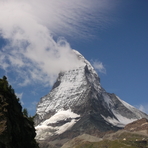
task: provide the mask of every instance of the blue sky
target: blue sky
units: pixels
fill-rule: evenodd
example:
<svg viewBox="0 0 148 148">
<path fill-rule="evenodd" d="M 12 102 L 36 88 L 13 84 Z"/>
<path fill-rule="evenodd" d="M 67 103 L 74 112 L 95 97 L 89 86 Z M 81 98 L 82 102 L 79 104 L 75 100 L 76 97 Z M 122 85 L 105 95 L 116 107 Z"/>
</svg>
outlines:
<svg viewBox="0 0 148 148">
<path fill-rule="evenodd" d="M 88 0 L 71 0 L 73 1 L 63 0 L 62 2 L 45 0 L 43 5 L 41 0 L 25 0 L 20 1 L 16 0 L 9 0 L 5 2 L 0 0 L 0 78 L 5 74 L 21 100 L 23 107 L 27 108 L 30 114 L 34 115 L 36 104 L 40 99 L 40 98 L 48 93 L 61 67 L 65 70 L 74 66 L 77 62 L 71 54 L 71 49 L 76 49 L 88 60 L 93 64 L 95 62 L 99 63 L 102 67 L 97 70 L 100 78 L 102 87 L 108 92 L 114 93 L 123 100 L 136 107 L 148 113 L 148 77 L 148 65 L 147 67 L 148 59 L 148 1 L 146 0 L 138 1 L 140 0 L 113 0 L 112 2 L 109 0 L 96 0 L 92 1 Z"/>
</svg>

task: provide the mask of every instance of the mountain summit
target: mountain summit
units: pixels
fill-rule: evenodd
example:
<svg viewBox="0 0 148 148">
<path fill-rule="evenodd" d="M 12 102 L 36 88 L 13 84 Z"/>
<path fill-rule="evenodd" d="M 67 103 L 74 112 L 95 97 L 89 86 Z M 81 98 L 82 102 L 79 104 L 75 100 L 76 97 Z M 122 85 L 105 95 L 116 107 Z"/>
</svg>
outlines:
<svg viewBox="0 0 148 148">
<path fill-rule="evenodd" d="M 68 71 L 65 71 L 60 73 L 49 94 L 48 94 L 41 99 L 37 106 L 36 116 L 35 119 L 37 135 L 36 138 L 38 140 L 45 146 L 49 145 L 53 145 L 59 147 L 65 142 L 72 138 L 85 133 L 92 135 L 97 135 L 101 136 L 103 132 L 104 133 L 110 131 L 115 131 L 123 127 L 127 124 L 141 118 L 147 118 L 148 120 L 148 115 L 140 111 L 122 100 L 114 94 L 107 93 L 100 85 L 100 79 L 98 75 L 90 63 L 77 51 L 73 50 L 80 62 L 80 66 L 72 69 Z M 56 142 L 59 138 L 60 143 Z"/>
</svg>

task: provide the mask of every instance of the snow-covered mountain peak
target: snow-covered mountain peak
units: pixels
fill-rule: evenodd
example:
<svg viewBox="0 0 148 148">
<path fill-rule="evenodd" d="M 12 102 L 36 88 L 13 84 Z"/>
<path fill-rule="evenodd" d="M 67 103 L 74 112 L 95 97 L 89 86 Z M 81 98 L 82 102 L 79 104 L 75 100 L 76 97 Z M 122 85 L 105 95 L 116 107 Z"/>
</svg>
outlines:
<svg viewBox="0 0 148 148">
<path fill-rule="evenodd" d="M 122 127 L 131 122 L 141 118 L 148 118 L 148 116 L 119 98 L 114 94 L 108 93 L 101 87 L 100 83 L 100 79 L 92 66 L 89 61 L 87 61 L 77 50 L 72 50 L 79 60 L 81 64 L 74 68 L 60 73 L 49 94 L 41 98 L 41 99 L 37 106 L 35 121 L 37 133 L 37 138 L 40 140 L 46 140 L 50 137 L 63 134 L 69 132 L 73 135 L 76 132 L 75 136 L 84 133 L 94 134 L 94 131 L 101 132 L 105 132 L 111 130 L 116 130 Z"/>
<path fill-rule="evenodd" d="M 73 49 L 74 55 L 75 53 L 81 63 L 79 67 L 76 67 L 70 70 L 59 73 L 59 75 L 55 83 L 52 88 L 51 92 L 47 95 L 41 99 L 41 100 L 38 104 L 36 114 L 37 112 L 39 122 L 46 118 L 50 117 L 53 113 L 55 113 L 60 110 L 64 108 L 67 109 L 73 108 L 76 106 L 80 106 L 86 103 L 88 98 L 87 98 L 83 96 L 88 95 L 90 89 L 93 88 L 97 91 L 100 92 L 101 92 L 102 89 L 100 85 L 100 80 L 96 72 L 89 62 L 77 51 Z"/>
<path fill-rule="evenodd" d="M 74 54 L 75 53 L 79 60 L 80 61 L 84 64 L 81 65 L 85 66 L 86 64 L 88 68 L 91 72 L 92 73 L 96 75 L 97 77 L 98 75 L 96 71 L 95 71 L 93 67 L 88 60 L 84 59 L 86 58 L 76 50 L 73 50 Z"/>
</svg>

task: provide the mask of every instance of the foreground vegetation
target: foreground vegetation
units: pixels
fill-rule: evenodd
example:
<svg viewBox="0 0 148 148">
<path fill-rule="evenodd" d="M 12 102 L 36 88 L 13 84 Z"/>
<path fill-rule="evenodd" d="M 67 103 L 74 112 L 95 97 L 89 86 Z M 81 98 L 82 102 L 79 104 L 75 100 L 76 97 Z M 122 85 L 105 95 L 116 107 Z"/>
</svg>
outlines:
<svg viewBox="0 0 148 148">
<path fill-rule="evenodd" d="M 36 133 L 35 132 L 34 123 L 32 119 L 33 118 L 28 117 L 28 114 L 26 109 L 23 110 L 23 113 L 22 111 L 22 107 L 19 100 L 15 94 L 15 92 L 11 85 L 10 86 L 7 80 L 7 77 L 4 76 L 1 80 L 0 78 L 0 148 L 39 148 L 39 147 L 35 140 Z"/>
</svg>

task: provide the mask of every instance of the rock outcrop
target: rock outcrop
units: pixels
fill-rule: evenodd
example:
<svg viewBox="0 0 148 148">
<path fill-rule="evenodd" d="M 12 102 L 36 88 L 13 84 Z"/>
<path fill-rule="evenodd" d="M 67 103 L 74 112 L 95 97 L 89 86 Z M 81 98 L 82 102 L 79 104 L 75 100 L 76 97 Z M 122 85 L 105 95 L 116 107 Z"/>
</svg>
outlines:
<svg viewBox="0 0 148 148">
<path fill-rule="evenodd" d="M 144 118 L 143 118 L 141 119 L 140 119 L 131 123 L 127 124 L 124 128 L 124 130 L 130 131 L 133 132 L 139 132 L 137 131 L 141 132 L 139 131 L 144 132 L 148 134 L 148 119 Z"/>
</svg>

